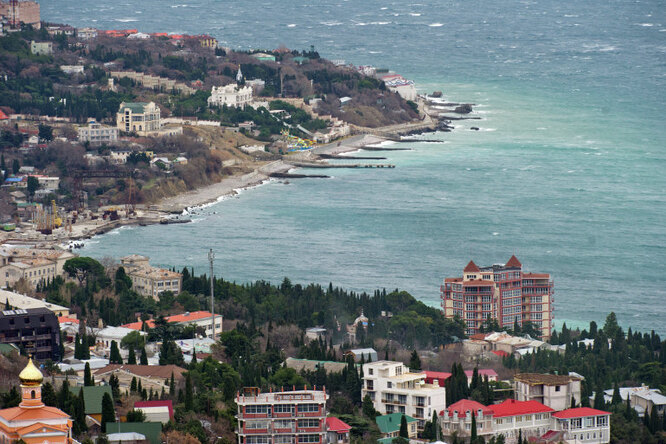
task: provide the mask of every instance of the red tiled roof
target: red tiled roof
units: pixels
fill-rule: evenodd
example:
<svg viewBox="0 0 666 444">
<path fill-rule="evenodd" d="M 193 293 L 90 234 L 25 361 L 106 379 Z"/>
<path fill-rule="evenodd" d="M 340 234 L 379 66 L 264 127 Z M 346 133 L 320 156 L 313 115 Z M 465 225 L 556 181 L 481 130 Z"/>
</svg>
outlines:
<svg viewBox="0 0 666 444">
<path fill-rule="evenodd" d="M 505 265 L 505 267 L 515 267 L 519 268 L 523 266 L 522 265 L 515 255 L 512 255 L 508 262 Z"/>
<path fill-rule="evenodd" d="M 328 431 L 331 431 L 339 433 L 346 433 L 351 430 L 351 426 L 350 426 L 341 420 L 335 417 L 326 417 L 326 424 Z"/>
<path fill-rule="evenodd" d="M 140 331 L 143 325 L 143 321 L 137 321 L 135 322 L 123 325 L 121 327 L 127 328 L 135 330 Z M 153 320 L 147 320 L 146 323 L 148 328 L 154 328 L 155 326 L 155 321 Z"/>
<path fill-rule="evenodd" d="M 213 316 L 210 312 L 204 311 L 195 311 L 197 312 L 184 313 L 184 314 L 170 316 L 170 317 L 166 318 L 168 322 L 172 323 L 173 322 L 177 323 L 198 320 L 212 317 Z"/>
<path fill-rule="evenodd" d="M 480 270 L 476 264 L 471 260 L 468 264 L 464 269 L 463 271 L 466 272 L 480 272 Z"/>
<path fill-rule="evenodd" d="M 62 418 L 69 418 L 69 415 L 55 407 L 43 406 L 44 407 L 31 408 L 16 407 L 0 410 L 0 416 L 7 421 L 21 421 L 44 420 Z"/>
<path fill-rule="evenodd" d="M 70 322 L 75 324 L 79 324 L 81 322 L 77 319 L 63 316 L 62 317 L 58 317 L 58 321 L 60 324 Z"/>
<path fill-rule="evenodd" d="M 557 412 L 551 416 L 562 419 L 574 418 L 594 416 L 610 415 L 610 412 L 603 411 L 587 407 L 583 407 L 579 408 L 573 408 Z"/>
<path fill-rule="evenodd" d="M 432 384 L 434 380 L 438 380 L 438 385 L 443 386 L 446 379 L 448 379 L 451 375 L 452 374 L 447 372 L 425 371 L 426 376 L 425 380 L 427 384 Z"/>
<path fill-rule="evenodd" d="M 10 118 L 1 110 L 0 111 L 0 120 L 6 120 Z"/>
<path fill-rule="evenodd" d="M 529 414 L 553 412 L 555 411 L 553 409 L 533 400 L 527 401 L 518 401 L 513 399 L 509 399 L 499 404 L 489 406 L 493 411 L 495 417 L 503 417 Z"/>
<path fill-rule="evenodd" d="M 495 350 L 491 352 L 493 353 L 500 357 L 505 357 L 509 356 L 509 353 L 505 351 L 501 350 Z"/>
<path fill-rule="evenodd" d="M 154 400 L 152 401 L 138 401 L 134 403 L 134 408 L 161 407 L 168 407 L 169 413 L 170 418 L 173 418 L 173 405 L 171 400 Z"/>
<path fill-rule="evenodd" d="M 458 411 L 458 418 L 462 418 L 466 417 L 466 412 L 470 411 L 475 414 L 477 414 L 478 410 L 482 410 L 483 415 L 489 415 L 493 414 L 493 410 L 476 401 L 467 399 L 462 399 L 451 405 L 447 407 L 450 417 L 454 416 L 454 411 Z M 443 410 L 439 415 L 443 416 L 444 412 Z"/>
<path fill-rule="evenodd" d="M 445 278 L 445 282 L 458 282 L 462 281 L 462 278 L 458 277 L 454 278 Z"/>
</svg>

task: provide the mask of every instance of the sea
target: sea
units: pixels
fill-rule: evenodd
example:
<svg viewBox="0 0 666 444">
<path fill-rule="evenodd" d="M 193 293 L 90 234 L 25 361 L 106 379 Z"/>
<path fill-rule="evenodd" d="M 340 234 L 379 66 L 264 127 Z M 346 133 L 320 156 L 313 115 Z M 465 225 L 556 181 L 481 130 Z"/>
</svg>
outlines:
<svg viewBox="0 0 666 444">
<path fill-rule="evenodd" d="M 514 253 L 528 271 L 549 273 L 554 277 L 556 326 L 586 327 L 591 320 L 601 324 L 612 310 L 623 327 L 666 334 L 666 66 L 666 9 L 662 0 L 591 0 L 575 2 L 548 0 L 459 1 L 445 0 L 179 0 L 107 1 L 76 0 L 42 0 L 42 20 L 103 29 L 137 29 L 144 32 L 207 33 L 233 49 L 314 48 L 325 58 L 390 69 L 416 82 L 419 92 L 442 91 L 446 100 L 472 103 L 479 120 L 457 121 L 453 133 L 431 133 L 400 144 L 413 150 L 382 153 L 396 169 L 338 169 L 327 179 L 275 180 L 193 212 L 191 224 L 122 228 L 87 241 L 79 253 L 99 258 L 139 253 L 149 256 L 153 264 L 208 272 L 208 248 L 215 250 L 215 274 L 239 283 L 257 280 L 328 283 L 357 291 L 403 289 L 431 306 L 439 306 L 442 278 L 461 275 L 469 259 L 481 265 L 504 263 Z"/>
</svg>

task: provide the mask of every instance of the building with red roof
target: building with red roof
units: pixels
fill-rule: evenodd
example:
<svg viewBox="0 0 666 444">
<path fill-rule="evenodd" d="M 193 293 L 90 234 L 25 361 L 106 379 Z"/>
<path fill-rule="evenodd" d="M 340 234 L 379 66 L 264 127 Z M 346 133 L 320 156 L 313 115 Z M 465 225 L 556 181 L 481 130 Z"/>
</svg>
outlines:
<svg viewBox="0 0 666 444">
<path fill-rule="evenodd" d="M 350 434 L 351 426 L 347 424 L 343 421 L 338 418 L 334 417 L 326 417 L 327 439 L 327 444 L 348 444 L 350 441 Z"/>
<path fill-rule="evenodd" d="M 212 324 L 213 314 L 207 311 L 197 311 L 195 312 L 186 312 L 181 314 L 165 317 L 165 319 L 168 323 L 172 323 L 183 326 L 194 325 L 204 329 L 207 335 L 212 335 Z M 135 322 L 123 325 L 122 327 L 141 331 L 144 327 L 144 323 L 147 328 L 155 328 L 155 320 L 138 320 Z M 215 321 L 216 335 L 222 333 L 222 315 L 215 314 Z"/>
<path fill-rule="evenodd" d="M 466 334 L 473 335 L 479 333 L 479 329 L 488 318 L 496 319 L 502 328 L 512 328 L 516 322 L 521 326 L 529 321 L 540 333 L 539 337 L 545 340 L 550 338 L 553 319 L 553 283 L 550 275 L 545 273 L 524 273 L 522 264 L 513 254 L 506 264 L 496 264 L 485 267 L 478 267 L 474 261 L 470 261 L 463 270 L 463 277 L 445 278 L 440 290 L 442 300 L 441 305 L 446 317 L 451 318 L 457 316 L 465 321 L 467 327 Z"/>
<path fill-rule="evenodd" d="M 446 379 L 448 379 L 451 375 L 451 373 L 445 372 L 425 371 L 426 376 L 425 381 L 428 384 L 434 384 L 434 381 L 436 381 L 440 387 L 444 387 Z"/>
<path fill-rule="evenodd" d="M 458 437 L 463 438 L 471 436 L 471 428 L 472 416 L 474 416 L 476 423 L 478 436 L 491 436 L 493 433 L 493 410 L 476 401 L 467 399 L 464 399 L 452 404 L 440 413 L 440 421 L 442 432 L 444 436 L 451 436 L 455 433 Z"/>
<path fill-rule="evenodd" d="M 603 411 L 585 407 L 577 408 L 568 409 L 552 414 L 553 420 L 553 426 L 551 432 L 562 432 L 562 440 L 566 442 L 580 442 L 596 444 L 605 444 L 610 442 L 610 412 Z M 547 436 L 542 436 L 542 438 L 547 438 Z"/>
<path fill-rule="evenodd" d="M 523 438 L 539 438 L 552 428 L 551 417 L 554 410 L 536 401 L 518 401 L 513 399 L 509 399 L 499 404 L 488 406 L 493 411 L 494 423 L 494 428 L 493 432 L 496 434 L 502 433 L 508 442 L 514 442 L 518 437 L 521 430 Z"/>
</svg>

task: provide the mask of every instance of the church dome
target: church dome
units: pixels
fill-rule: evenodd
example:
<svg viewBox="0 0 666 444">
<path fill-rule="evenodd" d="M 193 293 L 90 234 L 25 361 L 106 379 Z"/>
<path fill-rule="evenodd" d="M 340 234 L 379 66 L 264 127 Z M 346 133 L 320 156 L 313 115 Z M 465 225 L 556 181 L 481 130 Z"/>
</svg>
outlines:
<svg viewBox="0 0 666 444">
<path fill-rule="evenodd" d="M 41 385 L 43 380 L 43 376 L 39 369 L 35 366 L 31 357 L 27 365 L 19 374 L 19 378 L 22 386 L 37 386 Z"/>
</svg>

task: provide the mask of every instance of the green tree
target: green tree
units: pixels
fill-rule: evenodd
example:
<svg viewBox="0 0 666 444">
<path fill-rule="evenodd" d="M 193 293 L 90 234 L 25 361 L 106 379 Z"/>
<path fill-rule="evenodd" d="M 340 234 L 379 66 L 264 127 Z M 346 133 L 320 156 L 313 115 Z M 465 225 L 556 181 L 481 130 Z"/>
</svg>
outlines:
<svg viewBox="0 0 666 444">
<path fill-rule="evenodd" d="M 120 353 L 117 342 L 114 340 L 111 341 L 109 360 L 110 363 L 120 364 L 124 364 L 121 356 Z"/>
<path fill-rule="evenodd" d="M 111 397 L 108 392 L 105 392 L 103 396 L 102 403 L 102 413 L 101 424 L 102 432 L 106 433 L 106 425 L 111 422 L 115 422 L 115 411 Z"/>
<path fill-rule="evenodd" d="M 14 175 L 17 175 L 20 169 L 20 165 L 18 159 L 14 159 L 12 163 L 12 171 Z"/>
<path fill-rule="evenodd" d="M 367 393 L 363 399 L 362 408 L 363 414 L 369 418 L 374 421 L 378 414 L 370 397 Z"/>
<path fill-rule="evenodd" d="M 29 196 L 31 200 L 34 198 L 35 192 L 39 189 L 40 185 L 38 180 L 37 178 L 33 176 L 29 176 L 27 180 L 27 189 Z"/>
<path fill-rule="evenodd" d="M 138 423 L 145 422 L 146 417 L 145 416 L 144 412 L 141 410 L 137 410 L 133 409 L 129 411 L 128 411 L 126 415 L 126 421 L 129 422 L 134 423 Z"/>
<path fill-rule="evenodd" d="M 46 406 L 57 407 L 58 402 L 57 397 L 55 390 L 53 386 L 50 382 L 45 382 L 42 388 L 42 400 Z"/>
<path fill-rule="evenodd" d="M 132 349 L 136 350 L 145 347 L 145 335 L 143 335 L 138 331 L 133 331 L 123 337 L 120 344 L 122 348 L 131 350 Z"/>
<path fill-rule="evenodd" d="M 409 436 L 407 423 L 406 416 L 403 414 L 401 417 L 401 421 L 400 425 L 399 436 L 404 438 L 409 439 Z"/>
<path fill-rule="evenodd" d="M 38 129 L 38 136 L 40 140 L 45 141 L 51 141 L 53 138 L 53 128 L 48 125 L 44 124 L 39 124 Z"/>
<path fill-rule="evenodd" d="M 421 361 L 419 356 L 416 350 L 413 350 L 412 354 L 411 355 L 409 365 L 408 367 L 412 370 L 418 371 L 421 370 Z"/>
<path fill-rule="evenodd" d="M 622 399 L 620 393 L 619 387 L 617 381 L 614 385 L 613 393 L 611 403 L 613 405 L 617 405 L 622 403 Z"/>
<path fill-rule="evenodd" d="M 136 360 L 136 356 L 134 348 L 130 348 L 129 350 L 127 364 L 134 365 L 136 365 L 137 361 Z"/>
<path fill-rule="evenodd" d="M 85 404 L 83 392 L 83 388 L 81 388 L 78 395 L 73 400 L 74 404 L 73 409 L 73 430 L 74 434 L 78 436 L 87 431 L 87 428 L 85 418 L 86 417 L 85 410 Z"/>
<path fill-rule="evenodd" d="M 471 421 L 471 427 L 470 442 L 474 444 L 476 444 L 476 443 L 478 436 L 477 427 L 476 416 L 474 412 L 471 412 L 472 416 Z"/>
<path fill-rule="evenodd" d="M 191 377 L 189 371 L 186 375 L 185 386 L 185 409 L 188 411 L 192 411 L 194 406 L 194 397 Z"/>
<path fill-rule="evenodd" d="M 96 278 L 104 276 L 104 268 L 101 263 L 89 257 L 78 257 L 67 260 L 62 268 L 70 277 L 79 279 L 78 280 L 81 287 L 84 282 L 88 282 L 89 278 L 94 276 Z"/>
<path fill-rule="evenodd" d="M 130 393 L 135 393 L 137 390 L 137 381 L 136 377 L 133 377 L 131 381 L 130 388 Z"/>
<path fill-rule="evenodd" d="M 94 384 L 93 378 L 91 373 L 91 369 L 89 364 L 90 363 L 86 362 L 84 370 L 84 386 L 93 386 Z"/>
<path fill-rule="evenodd" d="M 148 362 L 147 353 L 144 345 L 141 349 L 140 361 L 140 365 L 148 365 Z"/>
</svg>

